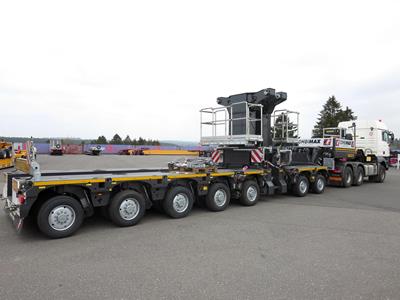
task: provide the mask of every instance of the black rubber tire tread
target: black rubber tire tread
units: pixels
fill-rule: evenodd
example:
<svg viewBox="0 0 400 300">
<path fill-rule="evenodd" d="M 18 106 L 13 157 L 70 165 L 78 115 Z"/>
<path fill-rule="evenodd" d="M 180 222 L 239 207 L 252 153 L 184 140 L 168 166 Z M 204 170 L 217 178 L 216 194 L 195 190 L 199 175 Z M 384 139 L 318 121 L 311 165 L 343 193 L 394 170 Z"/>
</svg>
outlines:
<svg viewBox="0 0 400 300">
<path fill-rule="evenodd" d="M 146 210 L 145 199 L 141 193 L 131 190 L 126 190 L 120 192 L 114 196 L 111 200 L 111 202 L 108 207 L 109 215 L 111 221 L 116 225 L 122 227 L 126 227 L 135 225 L 141 220 L 144 215 Z M 126 220 L 121 217 L 119 210 L 122 201 L 127 198 L 132 198 L 136 199 L 139 203 L 140 208 L 138 215 L 134 219 L 130 220 Z"/>
<path fill-rule="evenodd" d="M 385 181 L 386 175 L 386 170 L 384 166 L 380 164 L 378 166 L 378 175 L 376 176 L 374 176 L 374 181 L 377 183 L 383 183 Z"/>
<path fill-rule="evenodd" d="M 243 183 L 242 190 L 239 200 L 240 204 L 241 204 L 244 206 L 254 206 L 258 201 L 260 197 L 260 190 L 258 185 L 256 181 L 252 180 L 248 180 Z M 254 186 L 256 188 L 257 192 L 257 196 L 255 200 L 254 201 L 250 201 L 247 196 L 247 191 L 250 186 Z"/>
<path fill-rule="evenodd" d="M 70 236 L 76 232 L 80 227 L 83 221 L 84 217 L 84 211 L 80 203 L 75 199 L 70 196 L 61 195 L 50 198 L 41 205 L 38 211 L 36 218 L 37 224 L 40 231 L 47 236 L 51 238 L 62 238 Z M 75 215 L 75 221 L 73 225 L 68 229 L 64 231 L 59 231 L 55 230 L 49 225 L 48 221 L 48 217 L 50 213 L 53 208 L 60 205 L 67 205 L 74 209 Z"/>
<path fill-rule="evenodd" d="M 307 177 L 303 175 L 299 175 L 295 184 L 293 185 L 292 190 L 294 195 L 298 197 L 302 197 L 306 196 L 310 188 L 310 184 L 308 179 Z M 307 188 L 305 192 L 302 192 L 300 189 L 300 184 L 303 180 L 304 181 L 307 183 Z"/>
<path fill-rule="evenodd" d="M 352 186 L 353 182 L 353 171 L 351 167 L 345 167 L 342 178 L 342 186 L 345 188 Z M 350 177 L 350 180 L 347 179 Z"/>
<path fill-rule="evenodd" d="M 326 177 L 320 174 L 317 174 L 315 178 L 315 180 L 311 185 L 311 191 L 316 194 L 320 194 L 324 193 L 327 183 Z M 321 189 L 318 188 L 317 183 L 319 180 L 323 180 L 324 184 L 323 188 Z"/>
<path fill-rule="evenodd" d="M 226 184 L 222 183 L 213 183 L 209 188 L 209 190 L 205 200 L 205 204 L 207 208 L 211 211 L 212 211 L 216 212 L 225 210 L 228 206 L 229 205 L 231 196 L 229 187 Z M 219 206 L 215 203 L 214 198 L 215 193 L 219 190 L 224 190 L 225 193 L 227 198 L 226 202 L 223 206 Z"/>
<path fill-rule="evenodd" d="M 170 189 L 167 193 L 165 198 L 163 202 L 163 207 L 164 211 L 169 217 L 177 219 L 177 218 L 181 218 L 185 217 L 191 212 L 194 202 L 194 197 L 191 190 L 189 188 L 182 186 L 175 186 L 170 188 Z M 182 193 L 183 193 L 187 195 L 189 200 L 189 203 L 187 209 L 183 212 L 177 212 L 173 207 L 173 200 L 177 194 Z"/>
<path fill-rule="evenodd" d="M 364 168 L 362 166 L 358 166 L 360 167 L 357 167 L 357 171 L 356 173 L 355 180 L 353 180 L 353 186 L 360 186 L 364 183 L 364 179 L 365 173 Z M 360 172 L 362 175 L 362 177 L 360 177 Z"/>
</svg>

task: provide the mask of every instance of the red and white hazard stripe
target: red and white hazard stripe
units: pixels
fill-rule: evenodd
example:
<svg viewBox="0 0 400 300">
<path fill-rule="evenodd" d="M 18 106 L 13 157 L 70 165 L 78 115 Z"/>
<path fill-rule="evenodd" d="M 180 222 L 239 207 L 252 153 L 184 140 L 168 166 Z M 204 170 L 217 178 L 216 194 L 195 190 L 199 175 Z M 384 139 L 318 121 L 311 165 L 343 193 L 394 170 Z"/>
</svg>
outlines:
<svg viewBox="0 0 400 300">
<path fill-rule="evenodd" d="M 251 162 L 254 163 L 260 163 L 264 160 L 263 158 L 264 156 L 262 147 L 257 149 L 251 150 Z"/>
<path fill-rule="evenodd" d="M 215 163 L 220 163 L 221 161 L 222 155 L 221 157 L 221 152 L 220 150 L 216 150 L 212 152 L 211 157 L 212 161 Z"/>
</svg>

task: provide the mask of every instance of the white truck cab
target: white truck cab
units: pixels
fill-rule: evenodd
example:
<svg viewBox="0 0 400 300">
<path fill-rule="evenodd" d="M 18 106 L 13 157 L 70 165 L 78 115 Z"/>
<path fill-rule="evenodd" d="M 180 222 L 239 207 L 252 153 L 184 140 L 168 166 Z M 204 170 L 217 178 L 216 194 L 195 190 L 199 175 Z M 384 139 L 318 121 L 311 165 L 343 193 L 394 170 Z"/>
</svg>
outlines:
<svg viewBox="0 0 400 300">
<path fill-rule="evenodd" d="M 393 133 L 390 132 L 387 127 L 382 121 L 378 120 L 373 121 L 367 120 L 355 120 L 353 121 L 340 122 L 338 125 L 339 128 L 345 129 L 347 134 L 354 134 L 354 125 L 355 127 L 355 141 L 356 149 L 364 151 L 364 155 L 374 155 L 378 157 L 390 157 L 390 150 L 389 146 L 393 139 L 394 138 Z"/>
</svg>

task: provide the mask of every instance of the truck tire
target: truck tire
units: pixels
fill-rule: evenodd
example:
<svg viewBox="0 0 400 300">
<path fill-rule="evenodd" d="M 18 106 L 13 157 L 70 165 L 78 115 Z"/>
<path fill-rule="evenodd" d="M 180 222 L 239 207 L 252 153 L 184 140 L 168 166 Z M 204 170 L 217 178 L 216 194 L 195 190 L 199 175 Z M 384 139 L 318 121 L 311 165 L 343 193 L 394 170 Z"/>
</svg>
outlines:
<svg viewBox="0 0 400 300">
<path fill-rule="evenodd" d="M 353 170 L 349 167 L 345 167 L 342 177 L 342 186 L 346 188 L 351 186 L 353 183 Z"/>
<path fill-rule="evenodd" d="M 69 236 L 76 232 L 80 227 L 84 218 L 84 212 L 80 203 L 75 199 L 69 196 L 61 195 L 49 199 L 41 205 L 36 217 L 39 230 L 47 236 L 51 238 L 61 238 Z"/>
<path fill-rule="evenodd" d="M 164 211 L 169 217 L 174 218 L 181 218 L 185 217 L 189 214 L 192 209 L 194 202 L 194 197 L 190 189 L 186 187 L 182 186 L 175 186 L 168 191 L 166 196 L 163 202 L 163 207 Z"/>
<path fill-rule="evenodd" d="M 361 166 L 360 165 L 357 169 L 357 170 L 354 182 L 353 183 L 354 186 L 361 186 L 363 184 L 364 180 L 365 172 L 364 173 L 364 168 Z"/>
<path fill-rule="evenodd" d="M 386 175 L 386 170 L 384 166 L 380 164 L 378 166 L 378 174 L 373 178 L 374 182 L 379 183 L 383 183 L 385 181 Z"/>
<path fill-rule="evenodd" d="M 296 182 L 293 186 L 292 188 L 293 192 L 294 195 L 298 197 L 303 197 L 308 194 L 309 188 L 309 181 L 307 177 L 303 175 L 299 175 Z"/>
<path fill-rule="evenodd" d="M 326 179 L 323 175 L 319 174 L 318 174 L 315 179 L 315 180 L 312 184 L 311 189 L 313 193 L 317 194 L 321 194 L 324 192 L 326 185 Z"/>
<path fill-rule="evenodd" d="M 208 193 L 206 197 L 205 202 L 206 206 L 209 210 L 217 212 L 218 211 L 222 211 L 226 209 L 230 202 L 230 190 L 228 186 L 226 184 L 222 183 L 214 183 L 209 189 Z"/>
<path fill-rule="evenodd" d="M 253 180 L 248 180 L 243 183 L 242 190 L 239 200 L 240 203 L 245 206 L 252 206 L 256 204 L 258 202 L 260 194 L 260 190 L 258 184 Z"/>
<path fill-rule="evenodd" d="M 11 151 L 7 149 L 5 151 L 5 157 L 7 158 L 11 158 Z"/>
<path fill-rule="evenodd" d="M 0 150 L 0 159 L 5 159 L 6 157 L 6 155 L 5 150 Z"/>
<path fill-rule="evenodd" d="M 131 190 L 126 190 L 120 192 L 114 196 L 110 203 L 108 208 L 110 220 L 116 225 L 122 227 L 132 226 L 136 224 L 141 220 L 145 213 L 146 208 L 145 204 L 145 200 L 143 196 L 139 193 L 135 191 Z"/>
</svg>

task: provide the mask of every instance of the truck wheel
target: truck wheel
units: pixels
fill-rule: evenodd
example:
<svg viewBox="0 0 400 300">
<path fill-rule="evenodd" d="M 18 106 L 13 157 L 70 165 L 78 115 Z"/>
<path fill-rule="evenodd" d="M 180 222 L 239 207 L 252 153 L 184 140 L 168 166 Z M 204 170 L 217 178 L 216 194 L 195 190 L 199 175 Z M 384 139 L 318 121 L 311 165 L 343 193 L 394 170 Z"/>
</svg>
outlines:
<svg viewBox="0 0 400 300">
<path fill-rule="evenodd" d="M 226 184 L 222 183 L 214 183 L 209 189 L 208 194 L 207 194 L 205 203 L 207 208 L 212 211 L 224 211 L 229 204 L 230 200 L 230 190 L 228 186 Z"/>
<path fill-rule="evenodd" d="M 7 158 L 11 158 L 11 154 L 10 150 L 6 149 L 5 152 L 5 157 Z"/>
<path fill-rule="evenodd" d="M 361 186 L 363 184 L 364 180 L 365 173 L 363 167 L 359 166 L 357 169 L 356 177 L 354 182 L 353 183 L 354 186 Z"/>
<path fill-rule="evenodd" d="M 315 179 L 316 180 L 312 183 L 312 187 L 311 188 L 313 193 L 317 194 L 321 194 L 324 192 L 326 185 L 326 179 L 323 175 L 319 174 L 318 174 Z"/>
<path fill-rule="evenodd" d="M 374 176 L 374 181 L 378 183 L 383 183 L 386 177 L 386 171 L 385 167 L 380 164 L 379 166 L 378 164 L 378 175 Z"/>
<path fill-rule="evenodd" d="M 342 186 L 346 188 L 351 186 L 353 183 L 353 171 L 350 167 L 346 167 L 342 176 Z"/>
<path fill-rule="evenodd" d="M 109 216 L 112 222 L 116 225 L 122 227 L 132 226 L 138 223 L 144 215 L 145 211 L 145 200 L 143 196 L 139 193 L 135 191 L 131 190 L 125 190 L 115 195 L 109 205 Z"/>
<path fill-rule="evenodd" d="M 293 194 L 299 197 L 303 197 L 308 194 L 309 188 L 309 181 L 307 177 L 303 175 L 299 175 L 296 182 L 293 186 Z"/>
<path fill-rule="evenodd" d="M 259 198 L 260 190 L 258 184 L 253 180 L 248 180 L 243 183 L 242 190 L 239 200 L 242 205 L 247 206 L 252 206 L 256 204 L 258 202 Z"/>
<path fill-rule="evenodd" d="M 172 218 L 182 218 L 187 216 L 190 212 L 193 206 L 194 200 L 193 194 L 189 188 L 182 186 L 175 186 L 170 189 L 167 194 L 163 202 L 163 207 L 166 214 Z"/>
<path fill-rule="evenodd" d="M 71 197 L 62 195 L 51 198 L 42 204 L 37 215 L 37 223 L 41 232 L 51 238 L 63 238 L 72 235 L 82 224 L 84 216 L 84 212 L 80 203 L 75 199 Z"/>
<path fill-rule="evenodd" d="M 5 151 L 1 150 L 0 153 L 0 159 L 2 159 L 6 158 L 6 154 Z"/>
</svg>

